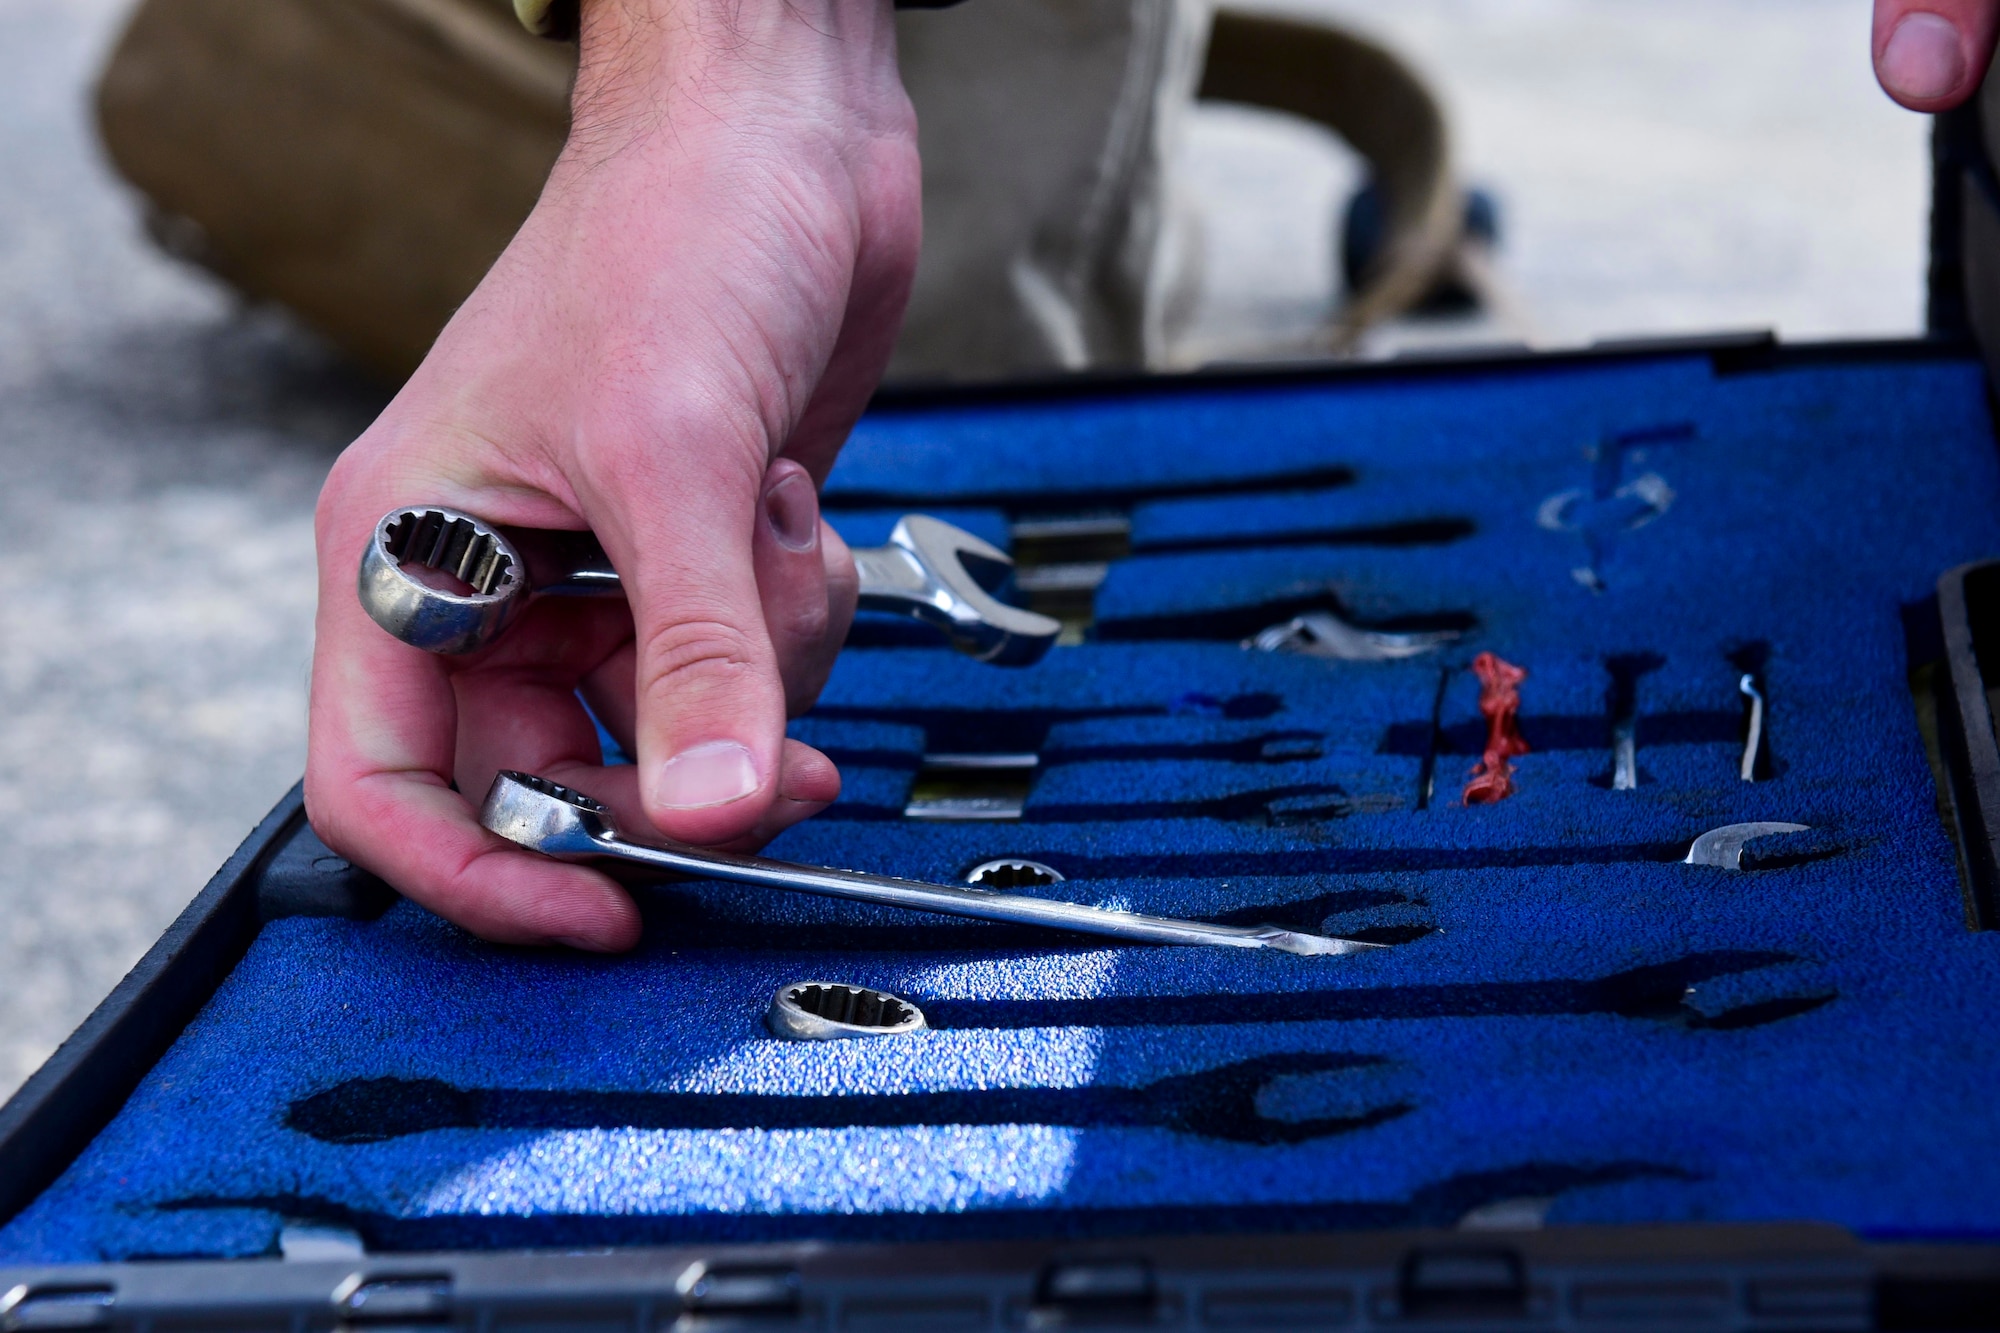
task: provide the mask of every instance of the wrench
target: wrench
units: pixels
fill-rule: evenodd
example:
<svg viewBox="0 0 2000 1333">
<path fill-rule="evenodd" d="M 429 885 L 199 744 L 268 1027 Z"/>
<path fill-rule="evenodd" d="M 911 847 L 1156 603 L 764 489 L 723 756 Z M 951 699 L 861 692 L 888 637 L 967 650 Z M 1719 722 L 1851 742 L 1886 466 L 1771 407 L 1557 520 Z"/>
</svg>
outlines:
<svg viewBox="0 0 2000 1333">
<path fill-rule="evenodd" d="M 1057 928 L 1150 943 L 1274 949 L 1300 955 L 1346 955 L 1390 946 L 1292 931 L 1274 926 L 1236 927 L 1110 910 L 966 886 L 945 886 L 699 848 L 663 839 L 642 843 L 622 837 L 605 806 L 586 795 L 532 775 L 502 771 L 491 786 L 478 818 L 485 828 L 524 847 L 567 862 L 613 862 L 663 872 L 822 895 L 921 911 Z"/>
<path fill-rule="evenodd" d="M 1741 859 L 1745 844 L 1754 839 L 1775 835 L 1810 831 L 1810 826 L 1787 822 L 1763 821 L 1733 824 L 1710 830 L 1695 838 L 1685 859 L 1684 864 L 1712 866 L 1729 870 L 1741 870 Z"/>
<path fill-rule="evenodd" d="M 1739 691 L 1749 703 L 1749 718 L 1739 772 L 1743 782 L 1756 782 L 1756 768 L 1761 749 L 1766 707 L 1766 698 L 1758 686 L 1755 673 L 1744 673 L 1739 680 Z"/>
<path fill-rule="evenodd" d="M 439 654 L 469 654 L 494 640 L 535 596 L 623 597 L 621 578 L 589 532 L 497 527 L 464 513 L 434 505 L 395 509 L 377 524 L 361 560 L 358 584 L 360 602 L 377 624 L 405 643 Z M 1053 644 L 1062 626 L 1055 619 L 1000 602 L 990 592 L 1013 566 L 1009 556 L 970 533 L 923 514 L 902 517 L 885 546 L 852 550 L 860 581 L 859 608 L 901 614 L 939 628 L 958 651 L 990 664 L 1016 666 L 1034 664 Z M 463 594 L 435 588 L 412 573 L 412 565 L 448 574 L 469 587 Z"/>
<path fill-rule="evenodd" d="M 1336 660 L 1368 662 L 1399 660 L 1429 652 L 1460 637 L 1455 631 L 1397 633 L 1363 629 L 1353 625 L 1328 610 L 1304 613 L 1285 623 L 1267 628 L 1241 644 L 1245 648 L 1268 652 L 1283 651 Z"/>
</svg>

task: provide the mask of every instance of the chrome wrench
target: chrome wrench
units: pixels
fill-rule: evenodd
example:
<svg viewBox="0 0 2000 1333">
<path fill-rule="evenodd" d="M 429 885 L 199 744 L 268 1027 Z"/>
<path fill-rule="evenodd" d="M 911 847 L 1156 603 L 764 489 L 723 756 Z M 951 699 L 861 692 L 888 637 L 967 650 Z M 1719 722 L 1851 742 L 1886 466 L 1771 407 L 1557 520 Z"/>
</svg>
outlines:
<svg viewBox="0 0 2000 1333">
<path fill-rule="evenodd" d="M 489 790 L 478 818 L 485 828 L 524 847 L 563 861 L 613 863 L 671 875 L 691 876 L 848 899 L 905 909 L 1062 929 L 1149 943 L 1274 949 L 1298 955 L 1337 956 L 1390 947 L 1356 940 L 1318 936 L 1272 926 L 1236 927 L 1111 910 L 967 886 L 947 886 L 704 849 L 663 839 L 640 843 L 621 836 L 605 806 L 586 795 L 532 775 L 502 771 Z"/>
<path fill-rule="evenodd" d="M 1438 631 L 1399 633 L 1365 629 L 1351 624 L 1329 610 L 1306 612 L 1285 623 L 1269 627 L 1241 643 L 1244 648 L 1270 652 L 1282 651 L 1336 660 L 1367 662 L 1400 660 L 1430 652 L 1460 637 L 1456 631 Z"/>
<path fill-rule="evenodd" d="M 498 527 L 461 512 L 437 506 L 416 506 L 394 510 L 378 523 L 362 556 L 358 584 L 360 602 L 377 624 L 405 643 L 440 654 L 467 654 L 493 641 L 536 596 L 623 597 L 619 575 L 589 532 Z M 902 517 L 886 546 L 852 550 L 860 582 L 860 609 L 902 614 L 941 629 L 954 648 L 981 661 L 999 665 L 1029 665 L 1039 660 L 1054 643 L 1062 625 L 1050 617 L 1000 602 L 991 592 L 1013 567 L 1009 556 L 972 534 L 923 514 Z M 412 566 L 448 574 L 468 587 L 463 593 L 436 588 L 413 573 Z"/>
</svg>

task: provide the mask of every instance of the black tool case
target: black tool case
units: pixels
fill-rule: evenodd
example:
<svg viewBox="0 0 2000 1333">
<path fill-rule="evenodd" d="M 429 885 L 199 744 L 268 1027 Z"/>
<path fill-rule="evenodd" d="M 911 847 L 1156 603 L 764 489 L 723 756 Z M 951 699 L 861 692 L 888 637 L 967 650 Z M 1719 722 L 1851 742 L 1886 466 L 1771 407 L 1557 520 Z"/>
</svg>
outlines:
<svg viewBox="0 0 2000 1333">
<path fill-rule="evenodd" d="M 2000 1327 L 1999 761 L 1990 691 L 1999 681 L 2000 491 L 1976 264 L 1959 243 L 1997 217 L 1976 112 L 1939 121 L 1931 338 L 1793 347 L 1760 336 L 884 397 L 828 485 L 827 513 L 852 541 L 879 541 L 897 512 L 924 508 L 1013 546 L 1021 597 L 1067 619 L 1074 642 L 1020 673 L 970 664 L 902 624 L 862 621 L 821 706 L 794 726 L 842 764 L 843 800 L 772 849 L 791 858 L 946 880 L 996 858 L 1047 868 L 1035 893 L 1242 924 L 1269 920 L 1388 946 L 1347 960 L 1140 947 L 688 883 L 646 893 L 647 942 L 628 960 L 583 959 L 482 946 L 395 897 L 314 839 L 294 790 L 111 996 L 0 1113 L 0 1328 L 989 1329 L 1025 1327 L 1982 1329 Z M 761 1022 L 772 992 L 804 979 L 879 987 L 925 1011 L 924 1033 L 837 1043 L 780 1042 Z M 1470 771 L 1492 764 L 1476 666 L 1486 653 L 1525 669 L 1508 797 L 1466 804 Z M 1445 635 L 1441 647 L 1377 662 L 1328 652 L 1327 616 L 1366 635 Z"/>
</svg>

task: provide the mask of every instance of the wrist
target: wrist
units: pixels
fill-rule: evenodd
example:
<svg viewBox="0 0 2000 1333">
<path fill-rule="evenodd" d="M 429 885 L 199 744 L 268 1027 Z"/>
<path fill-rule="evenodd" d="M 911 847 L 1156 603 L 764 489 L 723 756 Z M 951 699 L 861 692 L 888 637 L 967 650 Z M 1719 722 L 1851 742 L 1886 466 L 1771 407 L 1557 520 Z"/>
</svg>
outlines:
<svg viewBox="0 0 2000 1333">
<path fill-rule="evenodd" d="M 580 0 L 513 0 L 515 11 L 523 26 L 536 35 L 558 40 L 572 40 L 578 35 Z M 896 8 L 926 9 L 947 8 L 958 4 L 962 0 L 893 0 Z"/>
<path fill-rule="evenodd" d="M 774 115 L 797 117 L 831 113 L 847 124 L 892 92 L 900 100 L 892 0 L 606 0 L 584 0 L 581 11 L 574 121 L 588 132 L 663 107 L 681 112 L 675 131 L 685 133 L 695 119 L 755 124 Z"/>
</svg>

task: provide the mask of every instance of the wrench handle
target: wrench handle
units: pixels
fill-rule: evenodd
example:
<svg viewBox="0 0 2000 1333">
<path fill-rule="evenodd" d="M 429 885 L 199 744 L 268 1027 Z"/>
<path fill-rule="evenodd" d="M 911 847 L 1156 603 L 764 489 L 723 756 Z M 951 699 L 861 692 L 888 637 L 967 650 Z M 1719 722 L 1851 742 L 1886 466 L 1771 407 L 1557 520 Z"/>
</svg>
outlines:
<svg viewBox="0 0 2000 1333">
<path fill-rule="evenodd" d="M 405 643 L 443 654 L 472 653 L 503 633 L 519 610 L 535 596 L 623 597 L 620 577 L 596 537 L 587 531 L 495 527 L 464 513 L 433 505 L 394 510 L 378 524 L 363 555 L 357 589 L 362 606 L 384 629 Z M 939 628 L 959 652 L 998 665 L 1028 665 L 1042 658 L 1061 630 L 1059 622 L 995 599 L 974 572 L 1003 578 L 1012 563 L 1005 554 L 964 530 L 914 513 L 899 522 L 887 546 L 854 549 L 862 608 L 901 615 Z M 421 569 L 446 578 L 418 576 Z"/>
<path fill-rule="evenodd" d="M 1381 947 L 1361 941 L 1322 937 L 1271 926 L 1237 927 L 1099 908 L 1027 895 L 1004 893 L 968 886 L 942 885 L 670 844 L 638 844 L 607 832 L 592 836 L 593 852 L 562 854 L 561 859 L 643 866 L 669 875 L 699 877 L 871 903 L 910 910 L 1074 931 L 1155 944 L 1266 948 L 1307 955 L 1343 955 Z"/>
</svg>

